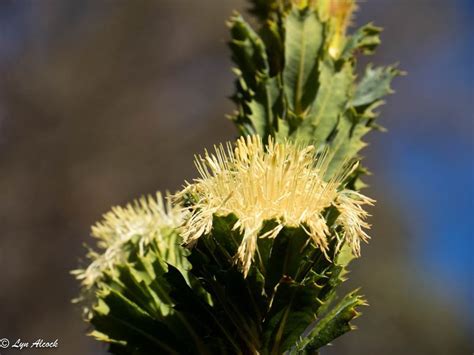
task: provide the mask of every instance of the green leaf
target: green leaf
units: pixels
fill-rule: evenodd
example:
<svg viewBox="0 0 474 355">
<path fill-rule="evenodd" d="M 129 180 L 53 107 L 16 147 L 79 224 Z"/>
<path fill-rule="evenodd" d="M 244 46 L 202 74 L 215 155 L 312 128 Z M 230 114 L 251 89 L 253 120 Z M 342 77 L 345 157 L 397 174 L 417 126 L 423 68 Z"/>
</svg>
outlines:
<svg viewBox="0 0 474 355">
<path fill-rule="evenodd" d="M 283 279 L 295 279 L 299 270 L 301 267 L 301 262 L 310 248 L 306 248 L 308 243 L 308 236 L 302 228 L 284 228 L 273 241 L 268 262 L 266 266 L 267 274 L 266 272 L 265 284 L 266 292 L 270 295 L 277 284 Z"/>
<path fill-rule="evenodd" d="M 351 93 L 353 82 L 352 65 L 348 62 L 345 63 L 338 69 L 331 60 L 326 60 L 320 63 L 319 70 L 319 88 L 316 99 L 302 123 L 300 128 L 294 134 L 298 140 L 320 144 L 325 144 L 338 123 L 339 118 L 344 112 Z"/>
<path fill-rule="evenodd" d="M 351 105 L 355 107 L 364 106 L 371 104 L 389 94 L 394 93 L 390 86 L 391 82 L 393 78 L 404 73 L 392 66 L 373 68 L 370 64 L 366 69 L 365 73 L 361 81 L 357 85 L 353 98 L 351 101 Z"/>
<path fill-rule="evenodd" d="M 239 68 L 244 79 L 249 88 L 255 90 L 260 75 L 264 76 L 268 74 L 269 70 L 265 46 L 262 40 L 258 35 L 245 21 L 240 15 L 237 14 L 233 17 L 232 17 L 229 23 L 231 34 L 231 40 L 228 44 L 232 51 L 232 58 L 233 60 Z"/>
<path fill-rule="evenodd" d="M 325 293 L 333 289 L 338 280 L 334 268 L 341 268 L 331 263 L 323 254 L 320 249 L 309 242 L 309 237 L 302 228 L 284 228 L 274 240 L 271 248 L 267 266 L 266 281 L 266 293 L 270 300 L 268 312 L 265 317 L 263 339 L 264 348 L 270 354 L 279 354 L 288 349 L 293 345 L 303 332 L 317 317 L 320 307 L 324 305 Z M 331 248 L 335 248 L 332 243 Z"/>
<path fill-rule="evenodd" d="M 357 295 L 357 289 L 344 297 L 332 310 L 316 323 L 316 325 L 309 331 L 307 335 L 298 341 L 294 347 L 290 350 L 289 354 L 312 354 L 318 349 L 325 345 L 329 344 L 333 340 L 354 328 L 349 322 L 360 315 L 356 308 L 367 304 L 361 296 Z"/>
<path fill-rule="evenodd" d="M 206 354 L 213 351 L 225 353 L 233 348 L 238 350 L 238 345 L 234 341 L 229 326 L 222 321 L 210 305 L 206 301 L 206 299 L 188 285 L 182 274 L 173 266 L 169 264 L 169 269 L 165 276 L 167 281 L 171 287 L 170 296 L 175 303 L 175 308 L 181 318 L 185 321 L 187 331 L 192 332 L 195 343 L 198 345 L 199 353 Z M 205 343 L 202 341 L 206 339 Z"/>
<path fill-rule="evenodd" d="M 276 78 L 270 78 L 270 70 L 265 46 L 263 41 L 243 19 L 240 15 L 235 15 L 230 22 L 231 34 L 232 38 L 229 45 L 232 50 L 232 57 L 238 68 L 235 72 L 238 77 L 236 83 L 237 90 L 233 97 L 238 106 L 238 113 L 233 117 L 234 121 L 238 124 L 243 134 L 258 134 L 264 138 L 273 131 L 275 124 L 274 120 L 275 112 L 281 105 L 281 96 L 278 82 Z"/>
<path fill-rule="evenodd" d="M 380 33 L 382 29 L 373 25 L 374 24 L 370 23 L 360 28 L 351 36 L 347 40 L 343 49 L 341 56 L 342 59 L 347 60 L 351 58 L 355 51 L 359 51 L 366 55 L 373 54 L 375 50 L 381 42 L 380 39 Z"/>
<path fill-rule="evenodd" d="M 96 329 L 91 335 L 102 341 L 111 343 L 110 351 L 117 354 L 146 354 L 159 352 L 172 353 L 191 353 L 202 354 L 207 352 L 207 348 L 201 341 L 200 327 L 193 328 L 189 320 L 175 310 L 175 300 L 171 297 L 172 287 L 166 277 L 169 267 L 162 259 L 156 248 L 152 246 L 141 256 L 137 248 L 130 255 L 128 261 L 121 265 L 117 266 L 114 272 L 108 273 L 101 282 L 97 294 L 98 304 L 93 308 L 90 322 Z M 189 281 L 193 286 L 193 294 L 207 301 L 201 286 L 184 271 L 186 277 L 185 283 Z M 184 255 L 188 253 L 178 245 L 173 256 Z M 134 249 L 136 241 L 132 239 L 130 249 Z M 185 262 L 177 265 L 182 269 Z M 177 259 L 167 255 L 168 259 Z"/>
<path fill-rule="evenodd" d="M 317 82 L 316 77 L 311 76 L 315 71 L 318 61 L 318 53 L 323 42 L 323 27 L 317 16 L 316 12 L 310 10 L 309 8 L 302 10 L 294 8 L 285 19 L 285 66 L 283 72 L 284 87 L 286 96 L 291 110 L 297 114 L 302 113 L 306 108 L 303 102 L 304 90 L 307 85 L 312 85 Z"/>
<path fill-rule="evenodd" d="M 288 122 L 288 121 L 278 118 L 276 124 L 276 128 L 274 134 L 274 136 L 277 142 L 285 142 L 286 140 L 290 135 L 290 126 Z"/>
<path fill-rule="evenodd" d="M 283 41 L 278 23 L 274 21 L 266 21 L 262 26 L 259 32 L 259 34 L 265 44 L 267 56 L 270 68 L 270 77 L 273 77 L 281 72 L 284 66 L 284 47 Z"/>
<path fill-rule="evenodd" d="M 98 332 L 105 334 L 111 339 L 121 342 L 126 342 L 128 348 L 143 351 L 146 349 L 164 351 L 171 354 L 179 354 L 179 343 L 173 334 L 164 323 L 152 318 L 151 316 L 137 305 L 119 293 L 110 289 L 105 291 L 98 304 L 94 309 L 94 316 L 91 320 L 91 322 Z"/>
<path fill-rule="evenodd" d="M 193 275 L 199 279 L 212 298 L 212 312 L 216 315 L 217 323 L 222 325 L 225 330 L 224 336 L 235 341 L 237 347 L 244 352 L 254 352 L 260 348 L 260 327 L 266 306 L 262 279 L 262 275 L 253 268 L 246 279 L 235 262 L 234 256 L 236 253 L 242 237 L 237 231 L 232 230 L 236 220 L 236 216 L 231 215 L 223 217 L 214 216 L 212 233 L 200 239 L 192 251 L 189 259 L 193 266 L 192 271 Z"/>
<path fill-rule="evenodd" d="M 345 164 L 354 159 L 356 159 L 358 153 L 366 144 L 362 141 L 362 137 L 372 129 L 368 125 L 368 121 L 363 119 L 351 112 L 347 112 L 341 116 L 331 136 L 329 143 L 331 148 L 328 155 L 330 162 L 326 174 L 326 179 L 331 178 L 336 172 L 341 170 Z"/>
<path fill-rule="evenodd" d="M 265 348 L 269 354 L 280 354 L 293 345 L 307 326 L 316 319 L 316 310 L 319 305 L 316 300 L 320 288 L 315 282 L 298 283 L 290 279 L 283 282 L 279 283 L 273 302 L 271 310 L 268 315 L 265 325 L 264 342 Z"/>
<path fill-rule="evenodd" d="M 394 67 L 380 68 L 373 69 L 369 65 L 361 82 L 359 83 L 351 100 L 348 104 L 349 108 L 340 117 L 330 136 L 329 144 L 331 148 L 329 158 L 331 161 L 325 178 L 329 178 L 347 162 L 352 159 L 356 159 L 359 151 L 367 145 L 362 140 L 363 136 L 376 127 L 372 121 L 378 116 L 373 110 L 383 104 L 382 97 L 391 93 L 390 83 L 394 77 L 402 73 Z M 363 171 L 359 170 L 358 175 Z"/>
</svg>

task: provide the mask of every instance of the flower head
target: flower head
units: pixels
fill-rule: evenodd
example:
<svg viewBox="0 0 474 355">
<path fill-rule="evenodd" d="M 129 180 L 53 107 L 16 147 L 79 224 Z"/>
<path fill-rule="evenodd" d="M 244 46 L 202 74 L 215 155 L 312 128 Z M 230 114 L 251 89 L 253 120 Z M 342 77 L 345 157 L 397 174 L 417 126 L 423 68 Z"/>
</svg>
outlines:
<svg viewBox="0 0 474 355">
<path fill-rule="evenodd" d="M 331 21 L 334 27 L 331 41 L 329 47 L 329 53 L 333 58 L 337 59 L 341 53 L 342 47 L 344 46 L 345 36 L 346 31 L 351 22 L 353 13 L 357 9 L 356 0 L 331 0 L 329 6 L 329 13 Z"/>
<path fill-rule="evenodd" d="M 358 255 L 360 250 L 360 240 L 367 240 L 368 236 L 362 229 L 370 227 L 364 220 L 367 215 L 362 206 L 366 204 L 372 204 L 372 200 L 356 192 L 342 189 L 341 184 L 354 169 L 348 168 L 342 169 L 329 181 L 323 180 L 329 161 L 325 152 L 318 153 L 314 146 L 301 147 L 291 142 L 279 143 L 270 138 L 269 143 L 265 146 L 259 136 L 247 136 L 239 139 L 234 149 L 229 142 L 226 147 L 220 146 L 215 148 L 215 153 L 196 157 L 196 166 L 201 176 L 183 190 L 177 197 L 183 199 L 190 193 L 196 201 L 189 206 L 190 212 L 180 232 L 186 244 L 192 245 L 202 236 L 211 233 L 213 216 L 234 214 L 238 219 L 233 228 L 242 232 L 243 238 L 237 252 L 237 259 L 241 264 L 244 274 L 247 275 L 257 247 L 257 238 L 275 238 L 285 226 L 302 227 L 313 241 L 323 252 L 327 252 L 331 233 L 323 215 L 324 210 L 333 205 L 341 212 L 336 223 L 343 227 L 346 241 L 352 245 L 354 254 Z M 263 223 L 268 220 L 276 220 L 276 226 L 265 233 L 260 233 Z"/>
<path fill-rule="evenodd" d="M 97 247 L 98 251 L 90 250 L 88 256 L 91 261 L 87 268 L 73 272 L 86 289 L 94 287 L 103 276 L 105 272 L 113 272 L 118 264 L 125 263 L 128 257 L 127 244 L 136 237 L 138 252 L 140 256 L 144 254 L 148 246 L 154 243 L 162 256 L 167 262 L 179 264 L 180 260 L 176 260 L 180 255 L 174 251 L 175 244 L 179 244 L 176 228 L 182 223 L 182 215 L 179 209 L 171 205 L 169 199 L 165 202 L 163 196 L 158 191 L 156 199 L 150 196 L 139 199 L 123 207 L 117 206 L 103 216 L 103 220 L 92 227 L 92 236 L 98 239 Z"/>
</svg>

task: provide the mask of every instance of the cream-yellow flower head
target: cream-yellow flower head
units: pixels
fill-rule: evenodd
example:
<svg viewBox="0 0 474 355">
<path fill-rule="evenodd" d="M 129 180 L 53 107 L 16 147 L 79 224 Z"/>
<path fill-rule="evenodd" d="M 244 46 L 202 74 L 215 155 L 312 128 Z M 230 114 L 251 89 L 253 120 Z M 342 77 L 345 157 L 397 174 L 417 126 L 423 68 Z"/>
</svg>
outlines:
<svg viewBox="0 0 474 355">
<path fill-rule="evenodd" d="M 91 262 L 85 269 L 77 270 L 73 272 L 82 283 L 82 286 L 86 289 L 94 287 L 103 276 L 105 272 L 114 272 L 117 265 L 125 263 L 128 256 L 127 245 L 133 238 L 137 237 L 136 243 L 139 255 L 143 255 L 146 249 L 151 243 L 155 243 L 160 254 L 166 261 L 179 266 L 185 261 L 176 259 L 181 259 L 181 254 L 176 251 L 181 241 L 176 230 L 182 222 L 182 215 L 180 209 L 171 205 L 169 198 L 166 202 L 162 195 L 158 192 L 156 198 L 148 196 L 128 204 L 124 207 L 117 206 L 103 216 L 103 220 L 92 227 L 92 236 L 98 239 L 97 251 L 90 250 L 88 257 Z"/>
<path fill-rule="evenodd" d="M 364 221 L 368 215 L 362 206 L 370 204 L 374 201 L 355 191 L 342 189 L 341 184 L 353 170 L 349 168 L 342 169 L 329 181 L 323 181 L 329 162 L 325 153 L 318 153 L 314 146 L 302 147 L 291 142 L 277 143 L 271 137 L 265 146 L 259 136 L 247 136 L 239 139 L 234 148 L 228 142 L 225 149 L 223 146 L 215 147 L 215 153 L 196 157 L 196 166 L 201 176 L 183 190 L 177 197 L 183 199 L 190 193 L 196 201 L 189 206 L 190 211 L 181 230 L 184 242 L 191 246 L 202 236 L 211 233 L 213 215 L 223 216 L 233 214 L 238 218 L 233 228 L 240 231 L 243 237 L 236 256 L 242 267 L 245 277 L 249 271 L 257 245 L 257 238 L 275 238 L 285 226 L 303 228 L 318 247 L 325 253 L 328 249 L 331 233 L 322 212 L 330 206 L 334 206 L 341 212 L 335 223 L 342 226 L 344 232 L 339 241 L 345 240 L 350 244 L 355 255 L 360 255 L 360 239 L 365 241 L 369 238 L 364 229 L 370 226 Z M 278 223 L 272 230 L 260 234 L 263 223 L 268 220 L 274 220 Z"/>
</svg>

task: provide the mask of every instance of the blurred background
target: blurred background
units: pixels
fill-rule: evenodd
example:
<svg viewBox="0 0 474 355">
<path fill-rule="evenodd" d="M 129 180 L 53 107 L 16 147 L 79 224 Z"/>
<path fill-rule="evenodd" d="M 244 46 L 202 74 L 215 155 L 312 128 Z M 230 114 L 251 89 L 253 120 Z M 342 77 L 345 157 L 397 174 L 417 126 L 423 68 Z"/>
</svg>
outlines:
<svg viewBox="0 0 474 355">
<path fill-rule="evenodd" d="M 89 242 L 89 228 L 109 207 L 157 190 L 175 190 L 195 175 L 192 155 L 215 143 L 235 138 L 236 131 L 224 115 L 234 109 L 227 97 L 231 94 L 233 78 L 226 42 L 228 37 L 225 21 L 234 9 L 245 11 L 246 2 L 235 0 L 127 0 L 43 0 L 1 0 L 0 9 L 0 338 L 59 340 L 59 350 L 37 352 L 74 355 L 105 354 L 105 348 L 84 335 L 88 328 L 81 320 L 80 310 L 69 302 L 78 294 L 78 285 L 69 273 L 84 253 L 83 242 Z M 371 21 L 386 28 L 378 54 L 369 60 L 382 65 L 399 61 L 409 75 L 395 80 L 396 95 L 390 97 L 379 122 L 389 129 L 389 133 L 370 135 L 365 163 L 375 174 L 364 179 L 372 186 L 365 193 L 379 200 L 373 214 L 372 242 L 364 248 L 362 259 L 355 262 L 348 287 L 361 286 L 371 305 L 356 322 L 360 329 L 337 340 L 334 348 L 324 350 L 321 354 L 471 354 L 474 350 L 473 220 L 474 216 L 474 124 L 472 107 L 474 100 L 474 24 L 474 0 L 365 0 L 355 20 L 360 24 Z"/>
</svg>

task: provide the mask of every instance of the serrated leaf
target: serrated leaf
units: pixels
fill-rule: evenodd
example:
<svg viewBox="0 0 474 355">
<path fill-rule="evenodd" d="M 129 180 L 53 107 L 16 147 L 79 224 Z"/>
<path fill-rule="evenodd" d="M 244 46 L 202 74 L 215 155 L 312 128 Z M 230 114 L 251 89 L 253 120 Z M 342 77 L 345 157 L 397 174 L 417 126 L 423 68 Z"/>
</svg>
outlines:
<svg viewBox="0 0 474 355">
<path fill-rule="evenodd" d="M 233 99 L 237 104 L 239 109 L 238 113 L 234 118 L 242 133 L 247 134 L 258 134 L 264 138 L 275 129 L 275 124 L 274 119 L 275 111 L 280 110 L 281 102 L 281 97 L 279 85 L 277 79 L 270 77 L 270 69 L 266 52 L 267 50 L 263 41 L 243 19 L 238 14 L 232 18 L 230 23 L 232 39 L 229 44 L 233 54 L 232 58 L 238 67 L 237 73 L 238 77 L 236 83 L 237 92 L 234 94 Z"/>
<path fill-rule="evenodd" d="M 354 112 L 346 112 L 339 120 L 332 135 L 329 144 L 331 148 L 328 157 L 330 161 L 326 174 L 326 178 L 329 179 L 349 161 L 356 158 L 358 153 L 366 144 L 362 141 L 362 137 L 371 130 L 371 127 L 367 125 L 367 119 L 360 119 Z"/>
<path fill-rule="evenodd" d="M 351 101 L 351 105 L 355 107 L 369 105 L 389 94 L 393 92 L 390 85 L 393 78 L 403 73 L 393 66 L 373 68 L 370 64 L 366 69 L 365 73 L 361 81 L 357 85 L 354 95 Z"/>
<path fill-rule="evenodd" d="M 310 108 L 308 113 L 295 134 L 299 140 L 320 144 L 326 143 L 329 136 L 336 126 L 340 117 L 344 112 L 350 96 L 353 80 L 352 67 L 349 62 L 344 63 L 341 68 L 337 70 L 334 63 L 328 59 L 320 63 L 319 88 L 316 99 Z"/>
<path fill-rule="evenodd" d="M 279 284 L 272 306 L 272 309 L 269 314 L 265 326 L 264 341 L 265 347 L 270 354 L 280 354 L 293 345 L 307 326 L 316 319 L 316 310 L 319 305 L 316 300 L 320 288 L 314 282 L 302 283 L 298 283 L 290 279 Z"/>
<path fill-rule="evenodd" d="M 304 89 L 308 82 L 316 82 L 315 78 L 311 78 L 311 74 L 315 69 L 318 63 L 317 59 L 319 51 L 323 42 L 323 27 L 317 16 L 316 12 L 310 10 L 309 8 L 302 10 L 294 8 L 285 19 L 285 66 L 283 72 L 284 90 L 291 110 L 297 114 L 302 113 L 306 108 L 303 104 Z"/>
<path fill-rule="evenodd" d="M 271 301 L 269 310 L 265 318 L 264 329 L 264 349 L 271 354 L 278 354 L 291 347 L 305 329 L 316 319 L 319 308 L 324 304 L 319 300 L 325 296 L 320 293 L 325 291 L 326 287 L 331 290 L 334 285 L 329 283 L 333 266 L 318 248 L 308 242 L 308 237 L 302 228 L 284 228 L 274 240 L 266 268 L 266 292 Z"/>
<path fill-rule="evenodd" d="M 316 323 L 316 324 L 306 337 L 297 342 L 296 346 L 289 351 L 289 354 L 311 354 L 323 346 L 328 344 L 336 338 L 353 329 L 353 327 L 349 322 L 361 314 L 355 309 L 360 306 L 366 305 L 365 301 L 362 297 L 357 295 L 357 290 L 350 293 L 343 298 L 329 313 Z"/>
<path fill-rule="evenodd" d="M 269 70 L 266 52 L 264 43 L 258 35 L 247 23 L 240 15 L 236 15 L 230 20 L 231 40 L 229 44 L 232 51 L 232 58 L 239 68 L 246 83 L 250 89 L 255 89 L 259 79 L 259 75 L 268 75 Z"/>
<path fill-rule="evenodd" d="M 281 72 L 284 66 L 284 56 L 283 41 L 278 24 L 274 21 L 268 21 L 265 22 L 259 32 L 259 34 L 265 44 L 268 61 L 270 68 L 270 77 L 273 77 Z"/>
<path fill-rule="evenodd" d="M 212 233 L 198 241 L 189 258 L 193 266 L 192 272 L 198 279 L 202 280 L 203 285 L 212 297 L 212 311 L 216 316 L 216 322 L 222 325 L 228 333 L 233 335 L 229 338 L 236 342 L 237 346 L 245 353 L 255 351 L 260 347 L 260 326 L 265 308 L 262 275 L 254 268 L 245 279 L 233 259 L 242 238 L 238 231 L 232 230 L 237 218 L 232 215 L 222 217 L 214 216 Z"/>
<path fill-rule="evenodd" d="M 97 297 L 97 305 L 93 308 L 90 322 L 96 329 L 91 335 L 102 341 L 111 343 L 109 351 L 115 354 L 147 354 L 160 352 L 171 353 L 205 353 L 197 332 L 193 329 L 185 318 L 173 309 L 174 304 L 170 294 L 172 289 L 165 277 L 169 267 L 162 258 L 162 253 L 169 260 L 179 261 L 177 265 L 186 276 L 186 281 L 192 283 L 194 292 L 204 299 L 202 288 L 191 280 L 185 269 L 188 262 L 180 259 L 188 252 L 178 245 L 172 244 L 177 241 L 171 238 L 167 254 L 152 243 L 143 254 L 139 254 L 137 240 L 130 241 L 130 254 L 127 262 L 117 266 L 113 272 L 107 273 L 101 282 Z"/>
<path fill-rule="evenodd" d="M 371 23 L 366 25 L 359 28 L 353 35 L 349 36 L 346 42 L 342 52 L 341 58 L 345 60 L 349 59 L 353 55 L 355 51 L 359 50 L 364 54 L 372 54 L 380 43 L 380 33 L 383 29 L 375 26 Z"/>
<path fill-rule="evenodd" d="M 95 313 L 91 321 L 97 331 L 107 335 L 107 337 L 121 343 L 126 342 L 128 348 L 133 349 L 153 349 L 167 352 L 171 354 L 179 354 L 179 347 L 175 337 L 165 324 L 154 319 L 145 311 L 137 305 L 119 293 L 114 290 L 108 290 L 105 295 L 101 298 L 101 304 L 95 309 Z"/>
</svg>

